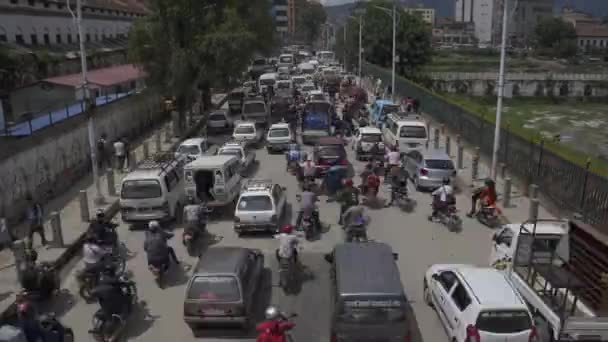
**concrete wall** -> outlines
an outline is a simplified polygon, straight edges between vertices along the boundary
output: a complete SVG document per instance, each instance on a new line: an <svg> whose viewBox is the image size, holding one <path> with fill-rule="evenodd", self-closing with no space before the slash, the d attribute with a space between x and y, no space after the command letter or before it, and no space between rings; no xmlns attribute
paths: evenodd
<svg viewBox="0 0 608 342"><path fill-rule="evenodd" d="M24 210L24 197L28 193L42 200L59 194L84 175L90 170L90 159L86 116L77 116L44 129L29 137L16 140L0 140L3 147L0 151L0 217L7 217L11 221L22 217ZM160 100L157 95L148 90L141 94L128 97L97 109L95 115L96 140L103 133L107 133L109 142L122 135L134 137L153 124L161 121Z"/></svg>

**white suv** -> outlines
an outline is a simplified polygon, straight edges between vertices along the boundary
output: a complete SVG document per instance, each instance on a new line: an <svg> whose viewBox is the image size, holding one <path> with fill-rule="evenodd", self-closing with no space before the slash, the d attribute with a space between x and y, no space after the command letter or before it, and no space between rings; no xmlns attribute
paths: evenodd
<svg viewBox="0 0 608 342"><path fill-rule="evenodd" d="M503 273L493 268L482 268L471 265L455 264L438 264L430 267L425 274L424 283L424 299L426 303L434 308L443 324L451 342L529 342L536 341L538 337L529 309L522 298Z"/></svg>
<svg viewBox="0 0 608 342"><path fill-rule="evenodd" d="M278 233L280 225L286 211L286 189L274 183L270 180L251 180L244 185L240 195L235 209L234 222L234 229L239 236L246 232L267 231L274 233Z"/></svg>
<svg viewBox="0 0 608 342"><path fill-rule="evenodd" d="M274 124L269 128L266 139L266 147L268 152L279 151L287 150L288 146L294 139L288 123L278 123Z"/></svg>

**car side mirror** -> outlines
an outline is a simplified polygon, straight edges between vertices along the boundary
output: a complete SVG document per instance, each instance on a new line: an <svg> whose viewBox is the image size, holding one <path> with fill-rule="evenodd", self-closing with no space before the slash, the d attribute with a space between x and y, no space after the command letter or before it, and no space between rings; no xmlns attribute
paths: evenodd
<svg viewBox="0 0 608 342"><path fill-rule="evenodd" d="M399 254L397 253L393 253L393 256L394 260L399 260Z"/></svg>
<svg viewBox="0 0 608 342"><path fill-rule="evenodd" d="M440 276L437 274L433 274L432 277L432 279L438 281L440 280Z"/></svg>
<svg viewBox="0 0 608 342"><path fill-rule="evenodd" d="M328 253L324 255L324 257L325 261L329 263L333 263L334 259L333 253Z"/></svg>

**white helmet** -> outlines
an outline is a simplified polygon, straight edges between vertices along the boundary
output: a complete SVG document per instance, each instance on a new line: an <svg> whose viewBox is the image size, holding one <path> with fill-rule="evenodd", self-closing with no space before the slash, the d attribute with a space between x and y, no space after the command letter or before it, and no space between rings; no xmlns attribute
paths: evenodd
<svg viewBox="0 0 608 342"><path fill-rule="evenodd" d="M265 318L268 320L273 320L277 319L280 315L280 314L279 310L275 307L274 306L270 306L266 309L265 314Z"/></svg>
<svg viewBox="0 0 608 342"><path fill-rule="evenodd" d="M148 227L150 231L157 231L161 229L159 222L155 220L153 220L149 222Z"/></svg>

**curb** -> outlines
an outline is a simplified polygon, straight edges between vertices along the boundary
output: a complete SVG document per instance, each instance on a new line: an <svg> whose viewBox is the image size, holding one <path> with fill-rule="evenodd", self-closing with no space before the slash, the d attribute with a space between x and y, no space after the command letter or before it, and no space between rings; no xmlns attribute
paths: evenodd
<svg viewBox="0 0 608 342"><path fill-rule="evenodd" d="M59 271L69 263L73 257L77 255L80 251L86 234L86 229L53 263L53 268ZM206 112L198 122L187 130L185 136L179 138L179 140L171 145L171 150L175 150L183 140L189 138L201 129L206 123L207 114ZM0 314L0 325L10 324L14 319L16 315L16 303L13 303ZM119 211L119 199L114 199L105 210L105 216L112 219ZM226 95L213 107L220 108L227 101L228 95Z"/></svg>

